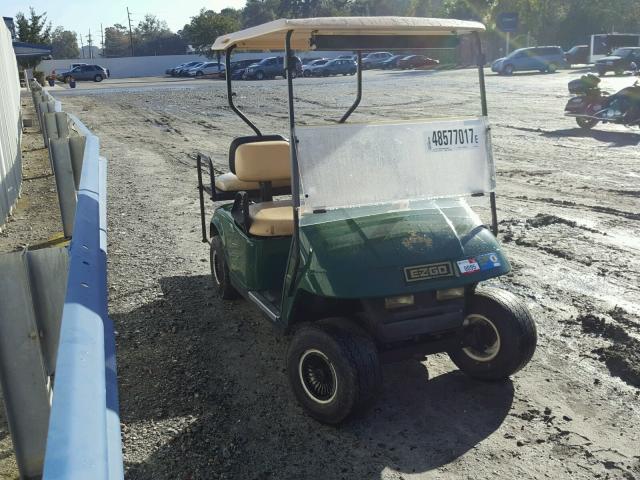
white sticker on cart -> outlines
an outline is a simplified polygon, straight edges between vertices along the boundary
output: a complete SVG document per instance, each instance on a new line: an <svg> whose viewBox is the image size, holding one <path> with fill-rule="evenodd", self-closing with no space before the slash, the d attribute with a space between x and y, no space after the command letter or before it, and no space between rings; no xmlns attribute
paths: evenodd
<svg viewBox="0 0 640 480"><path fill-rule="evenodd" d="M462 275L471 274L481 269L478 263L474 258L466 259L457 262L458 267Z"/></svg>
<svg viewBox="0 0 640 480"><path fill-rule="evenodd" d="M456 124L450 128L435 129L427 132L426 137L428 151L448 151L466 149L473 149L481 147L480 130L477 126L472 126L460 128L456 128Z"/></svg>

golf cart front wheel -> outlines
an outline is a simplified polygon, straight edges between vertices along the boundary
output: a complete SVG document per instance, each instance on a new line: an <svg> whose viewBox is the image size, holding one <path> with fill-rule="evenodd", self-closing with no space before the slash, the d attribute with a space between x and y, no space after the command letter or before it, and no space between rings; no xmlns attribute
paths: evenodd
<svg viewBox="0 0 640 480"><path fill-rule="evenodd" d="M287 370L290 384L297 399L308 414L320 422L330 424L338 424L354 413L363 411L372 404L379 390L381 379L380 365L375 344L369 336L349 319L343 318L334 318L303 325L297 330L292 339L287 352Z"/></svg>
<svg viewBox="0 0 640 480"><path fill-rule="evenodd" d="M216 235L211 238L210 247L210 263L214 288L219 296L224 299L234 299L239 297L239 294L230 282L228 266L226 262L221 240L219 236Z"/></svg>
<svg viewBox="0 0 640 480"><path fill-rule="evenodd" d="M533 356L537 342L537 333L535 324L525 304L509 292L493 288L478 290L470 300L463 326L463 345L458 349L449 352L450 358L462 371L475 378L486 380L504 380L525 366Z"/></svg>

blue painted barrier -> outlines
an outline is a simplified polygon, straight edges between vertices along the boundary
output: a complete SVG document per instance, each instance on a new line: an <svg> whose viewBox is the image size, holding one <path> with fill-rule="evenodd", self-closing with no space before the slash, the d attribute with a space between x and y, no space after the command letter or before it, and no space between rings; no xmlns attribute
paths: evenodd
<svg viewBox="0 0 640 480"><path fill-rule="evenodd" d="M99 157L99 140L76 117L69 115L76 128L86 139L70 254L68 282L62 318L54 387L43 475L43 480L122 480L123 468L119 417L114 328L107 311L106 222L106 159Z"/></svg>

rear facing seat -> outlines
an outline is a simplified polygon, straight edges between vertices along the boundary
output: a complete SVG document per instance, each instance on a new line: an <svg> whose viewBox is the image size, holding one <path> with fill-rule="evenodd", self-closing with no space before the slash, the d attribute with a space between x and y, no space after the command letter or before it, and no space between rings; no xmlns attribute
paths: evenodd
<svg viewBox="0 0 640 480"><path fill-rule="evenodd" d="M235 148L233 162L230 161L230 168L237 178L239 182L250 183L271 182L273 186L277 182L291 182L290 157L289 143L284 140L270 140L272 141L249 142L243 143ZM248 215L249 225L245 225L248 229L248 234L264 237L292 235L294 225L292 200L283 201L265 201L248 205Z"/></svg>
<svg viewBox="0 0 640 480"><path fill-rule="evenodd" d="M229 172L215 177L215 188L224 192L231 192L251 190L258 190L260 187L258 182L252 182L242 181L233 173ZM278 188L290 186L290 180L281 180L273 181L271 185L275 188Z"/></svg>
<svg viewBox="0 0 640 480"><path fill-rule="evenodd" d="M258 143L274 141L284 141L288 143L285 138L280 135L264 135L262 136L253 136L239 137L233 140L229 149L229 162L230 172L215 177L215 188L222 192L252 191L259 190L260 186L258 181L243 181L239 179L235 172L236 156L237 149L241 146L248 143ZM272 187L277 189L290 187L290 177L284 179L272 180ZM287 153L287 159L289 158Z"/></svg>

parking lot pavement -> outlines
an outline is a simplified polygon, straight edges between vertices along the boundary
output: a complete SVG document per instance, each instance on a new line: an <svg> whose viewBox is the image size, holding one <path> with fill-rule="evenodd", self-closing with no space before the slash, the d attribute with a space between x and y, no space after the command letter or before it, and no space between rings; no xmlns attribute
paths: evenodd
<svg viewBox="0 0 640 480"><path fill-rule="evenodd" d="M110 311L118 331L118 356L125 459L128 479L341 479L439 479L640 478L640 305L640 239L640 130L599 124L593 131L580 130L573 119L563 116L568 82L581 71L548 74L487 75L487 90L497 177L497 198L501 241L514 270L494 283L525 299L538 324L539 346L532 362L509 382L486 384L464 378L444 355L384 367L385 387L374 410L338 428L321 426L304 414L289 392L283 358L286 345L256 309L244 301L224 302L212 296L207 247L200 240L194 152L210 153L220 171L226 171L229 142L235 137L252 133L227 107L223 82L196 80L89 85L62 99L66 110L74 112L101 138L101 151L109 160L109 269ZM365 72L362 104L351 121L403 119L474 114L481 110L473 70L442 72ZM301 124L333 124L354 100L355 78L296 79L296 106ZM264 132L288 134L285 81L237 82L237 103ZM633 82L632 77L604 77L602 88L612 92Z"/></svg>

